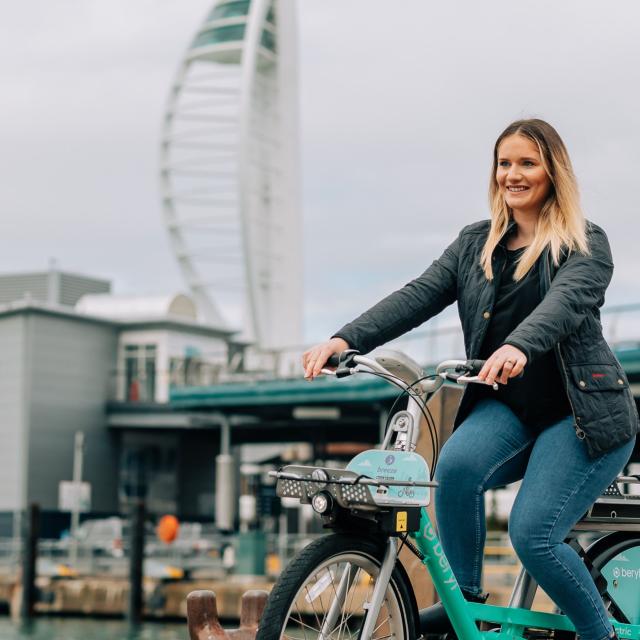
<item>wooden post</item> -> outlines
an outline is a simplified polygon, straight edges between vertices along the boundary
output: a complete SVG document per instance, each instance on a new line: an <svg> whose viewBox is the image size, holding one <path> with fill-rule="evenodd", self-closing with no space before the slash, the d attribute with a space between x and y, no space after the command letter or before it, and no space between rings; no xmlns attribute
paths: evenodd
<svg viewBox="0 0 640 640"><path fill-rule="evenodd" d="M199 590L189 593L187 600L187 610L188 628L190 640L228 640L228 636L220 623L218 615L215 592L205 590Z"/></svg>
<svg viewBox="0 0 640 640"><path fill-rule="evenodd" d="M245 592L241 599L240 616L240 625L239 629L226 630L220 625L215 593L206 589L190 592L187 598L187 611L188 627L190 640L255 640L258 627L261 618L269 595L266 591L254 590Z"/></svg>
<svg viewBox="0 0 640 640"><path fill-rule="evenodd" d="M21 571L22 575L22 595L20 603L20 616L23 620L32 618L34 614L34 607L37 595L35 586L36 574L37 546L39 534L40 516L40 512L39 505L32 503L26 511L22 524L22 542L23 546L22 553Z"/></svg>
<svg viewBox="0 0 640 640"><path fill-rule="evenodd" d="M131 624L136 625L141 622L143 609L143 578L145 519L145 503L141 500L135 503L132 507L131 513L130 550L129 593L127 612L127 621Z"/></svg>
<svg viewBox="0 0 640 640"><path fill-rule="evenodd" d="M233 640L255 640L257 631L268 597L268 592L261 590L251 590L244 593L241 600L240 621L240 629L227 631L228 636Z"/></svg>

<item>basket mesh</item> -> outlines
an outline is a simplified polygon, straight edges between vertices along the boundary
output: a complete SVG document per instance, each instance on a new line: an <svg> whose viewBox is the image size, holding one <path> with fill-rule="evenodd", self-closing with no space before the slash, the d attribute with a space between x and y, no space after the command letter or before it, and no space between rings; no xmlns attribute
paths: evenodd
<svg viewBox="0 0 640 640"><path fill-rule="evenodd" d="M282 496L285 497L299 498L303 497L303 483L298 481L291 480L285 479L286 480L281 480L282 484Z"/></svg>
<svg viewBox="0 0 640 640"><path fill-rule="evenodd" d="M348 503L363 503L367 504L373 502L371 498L370 493L366 487L362 485L342 485L340 488L343 500Z"/></svg>
<svg viewBox="0 0 640 640"><path fill-rule="evenodd" d="M607 496L622 496L622 494L619 489L616 482L614 482L608 487L604 491L602 495Z"/></svg>

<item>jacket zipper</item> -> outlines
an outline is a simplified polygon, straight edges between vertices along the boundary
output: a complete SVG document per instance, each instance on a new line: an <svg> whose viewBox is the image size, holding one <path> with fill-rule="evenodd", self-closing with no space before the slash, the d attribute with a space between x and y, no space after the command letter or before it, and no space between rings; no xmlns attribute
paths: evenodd
<svg viewBox="0 0 640 640"><path fill-rule="evenodd" d="M565 378L565 389L574 419L574 428L577 438L584 441L586 435L579 425L581 418L577 416L569 392L569 379L559 343L555 343L554 350ZM548 287L551 288L551 267L550 263L551 255L547 248L547 256L546 267L548 283Z"/></svg>

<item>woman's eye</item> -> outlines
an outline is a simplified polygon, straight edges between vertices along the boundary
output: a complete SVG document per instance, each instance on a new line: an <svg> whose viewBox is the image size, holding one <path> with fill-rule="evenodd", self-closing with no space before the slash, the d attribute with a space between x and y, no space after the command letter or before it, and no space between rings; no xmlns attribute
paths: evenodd
<svg viewBox="0 0 640 640"><path fill-rule="evenodd" d="M505 160L503 160L498 163L500 167L504 167L509 166L509 162Z"/></svg>
<svg viewBox="0 0 640 640"><path fill-rule="evenodd" d="M523 162L524 167L525 166L534 166L534 163L531 161L527 160Z"/></svg>

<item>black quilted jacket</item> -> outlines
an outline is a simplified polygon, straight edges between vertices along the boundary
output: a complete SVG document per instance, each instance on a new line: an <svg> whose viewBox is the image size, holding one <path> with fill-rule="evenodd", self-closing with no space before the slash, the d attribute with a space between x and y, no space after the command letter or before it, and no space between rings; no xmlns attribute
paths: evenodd
<svg viewBox="0 0 640 640"><path fill-rule="evenodd" d="M514 329L505 341L523 351L530 362L544 353L554 349L573 411L576 436L584 441L590 456L595 457L632 439L638 431L638 415L625 373L603 337L599 310L612 275L613 267L608 240L602 228L590 222L586 226L591 255L574 252L563 257L559 266L554 267L548 248L541 257L541 283L542 301L530 315ZM456 239L424 273L387 297L333 335L343 338L353 348L365 353L401 335L431 318L457 300L464 337L467 358L477 359L495 303L497 278L492 282L487 280L480 265L480 257L489 229L489 220L466 226ZM494 273L500 273L506 257L505 240L516 226L513 220L493 256ZM454 426L459 425L472 408L470 393L464 393Z"/></svg>

